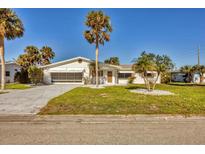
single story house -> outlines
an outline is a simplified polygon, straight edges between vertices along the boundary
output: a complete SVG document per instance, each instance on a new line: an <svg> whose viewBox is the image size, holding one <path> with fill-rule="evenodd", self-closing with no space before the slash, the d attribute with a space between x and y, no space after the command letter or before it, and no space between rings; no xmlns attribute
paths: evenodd
<svg viewBox="0 0 205 154"><path fill-rule="evenodd" d="M56 62L48 65L42 66L40 67L43 69L44 75L44 83L48 84L57 83L61 83L65 84L66 83L91 84L95 84L95 74L94 67L92 67L92 64L96 61L83 57L76 57L62 61ZM143 78L141 77L139 73L135 73L132 69L132 65L112 65L103 63L99 63L99 84L109 84L113 85L118 84L127 84L128 82L128 78L131 77L135 77L133 83L143 84L144 82ZM156 77L156 72L151 71L147 74L152 78ZM161 79L159 76L157 83L160 83Z"/></svg>
<svg viewBox="0 0 205 154"><path fill-rule="evenodd" d="M16 63L12 61L9 61L5 63L5 67L6 71L5 74L6 78L4 79L6 79L6 83L10 83L14 82L14 77L16 72L20 71L20 66L16 64ZM0 65L0 83L1 81L1 63Z"/></svg>

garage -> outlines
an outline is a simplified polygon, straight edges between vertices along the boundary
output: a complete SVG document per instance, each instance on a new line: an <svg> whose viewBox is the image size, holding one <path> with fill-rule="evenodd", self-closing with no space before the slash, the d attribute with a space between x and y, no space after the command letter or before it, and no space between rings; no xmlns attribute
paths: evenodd
<svg viewBox="0 0 205 154"><path fill-rule="evenodd" d="M65 82L76 83L80 83L82 82L82 78L83 76L82 72L68 72L70 73L66 72L52 72L51 74L51 78L52 82Z"/></svg>

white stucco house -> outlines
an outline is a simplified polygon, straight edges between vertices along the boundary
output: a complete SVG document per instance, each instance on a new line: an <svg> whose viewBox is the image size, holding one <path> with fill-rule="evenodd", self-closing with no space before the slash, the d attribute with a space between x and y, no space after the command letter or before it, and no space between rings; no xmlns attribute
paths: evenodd
<svg viewBox="0 0 205 154"><path fill-rule="evenodd" d="M44 83L48 84L57 83L62 83L64 84L69 83L84 84L89 81L90 85L95 83L95 74L90 64L94 62L93 60L83 57L75 57L73 58L62 61L56 62L48 65L42 66L40 67L43 69L44 75ZM109 84L113 85L120 84L127 84L128 82L128 78L131 77L135 77L135 78L133 83L143 84L144 82L143 78L141 77L139 73L135 73L132 69L132 65L119 65L119 66L102 63L99 63L99 83L102 84ZM152 76L156 76L156 72L149 72L148 75ZM160 76L157 82L159 84L161 80Z"/></svg>
<svg viewBox="0 0 205 154"><path fill-rule="evenodd" d="M20 71L20 66L15 63L15 62L10 61L5 63L6 71L5 73L6 77L6 83L10 83L14 82L14 76L16 72ZM0 83L1 81L1 63L0 65Z"/></svg>

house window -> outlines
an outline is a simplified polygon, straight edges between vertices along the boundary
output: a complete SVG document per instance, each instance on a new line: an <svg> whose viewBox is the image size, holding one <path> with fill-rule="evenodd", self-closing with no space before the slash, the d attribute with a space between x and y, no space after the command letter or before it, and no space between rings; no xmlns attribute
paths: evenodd
<svg viewBox="0 0 205 154"><path fill-rule="evenodd" d="M10 75L10 71L6 71L6 76L9 77Z"/></svg>
<svg viewBox="0 0 205 154"><path fill-rule="evenodd" d="M118 78L121 79L126 79L132 76L132 73L118 73Z"/></svg>

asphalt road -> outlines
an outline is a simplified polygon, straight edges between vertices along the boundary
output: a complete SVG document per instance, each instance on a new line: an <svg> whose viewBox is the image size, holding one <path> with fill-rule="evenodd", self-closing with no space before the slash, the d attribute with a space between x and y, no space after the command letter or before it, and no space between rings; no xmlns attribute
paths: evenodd
<svg viewBox="0 0 205 154"><path fill-rule="evenodd" d="M179 116L175 117L171 116L166 117L162 116L159 117L155 116L44 116L40 117L36 116L4 116L0 116L0 144L121 144L125 145L130 144L205 144L205 117L192 117L186 118Z"/></svg>

